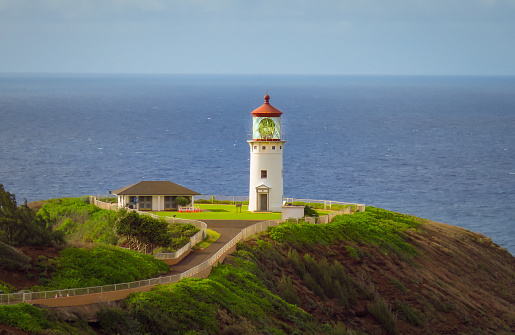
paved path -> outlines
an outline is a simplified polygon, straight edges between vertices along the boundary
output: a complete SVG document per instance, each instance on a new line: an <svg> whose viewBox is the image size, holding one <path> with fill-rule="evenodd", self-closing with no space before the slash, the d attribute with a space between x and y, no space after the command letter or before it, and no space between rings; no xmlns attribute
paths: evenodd
<svg viewBox="0 0 515 335"><path fill-rule="evenodd" d="M171 267L171 271L168 275L179 274L196 266L209 259L214 254L224 246L239 233L245 228L263 220L201 220L207 224L207 228L218 232L220 235L219 239L203 250L192 250L189 255L177 264Z"/></svg>

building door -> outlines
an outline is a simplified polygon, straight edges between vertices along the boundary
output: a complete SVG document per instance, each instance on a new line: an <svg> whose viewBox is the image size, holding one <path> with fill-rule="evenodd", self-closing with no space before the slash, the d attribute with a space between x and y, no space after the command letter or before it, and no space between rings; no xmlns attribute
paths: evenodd
<svg viewBox="0 0 515 335"><path fill-rule="evenodd" d="M268 211L268 194L266 193L260 193L259 196L260 204L260 208L259 206L260 211Z"/></svg>

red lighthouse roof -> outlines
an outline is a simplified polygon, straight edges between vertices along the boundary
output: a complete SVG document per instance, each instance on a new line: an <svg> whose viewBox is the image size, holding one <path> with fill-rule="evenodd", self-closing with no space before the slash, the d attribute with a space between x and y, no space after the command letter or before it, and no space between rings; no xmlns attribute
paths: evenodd
<svg viewBox="0 0 515 335"><path fill-rule="evenodd" d="M265 99L265 103L261 106L250 113L255 117L280 117L282 114L282 112L276 108L272 106L269 102L270 97L267 93L264 98Z"/></svg>

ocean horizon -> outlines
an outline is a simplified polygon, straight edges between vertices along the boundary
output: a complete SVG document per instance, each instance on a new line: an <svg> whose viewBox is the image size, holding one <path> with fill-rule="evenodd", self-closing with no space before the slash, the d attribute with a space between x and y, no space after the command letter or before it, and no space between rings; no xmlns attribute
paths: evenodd
<svg viewBox="0 0 515 335"><path fill-rule="evenodd" d="M249 184L249 148L247 142L252 127L251 111L263 104L263 96L268 92L271 104L282 111L282 126L286 141L284 152L284 197L329 200L362 203L461 227L484 234L515 254L515 76L488 76L401 76L155 75L0 74L0 182L20 202L68 196L99 195L144 180L169 180L204 194L247 196Z"/></svg>

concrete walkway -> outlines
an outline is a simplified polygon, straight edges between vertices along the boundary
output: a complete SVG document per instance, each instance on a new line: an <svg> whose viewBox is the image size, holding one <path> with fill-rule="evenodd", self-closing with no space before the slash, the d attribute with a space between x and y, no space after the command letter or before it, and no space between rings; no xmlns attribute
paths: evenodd
<svg viewBox="0 0 515 335"><path fill-rule="evenodd" d="M202 220L207 224L207 228L218 232L220 235L219 239L203 250L193 250L182 260L177 264L172 266L169 275L179 274L196 266L209 259L214 254L224 246L239 233L245 228L263 220Z"/></svg>

